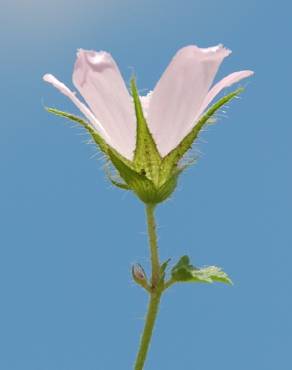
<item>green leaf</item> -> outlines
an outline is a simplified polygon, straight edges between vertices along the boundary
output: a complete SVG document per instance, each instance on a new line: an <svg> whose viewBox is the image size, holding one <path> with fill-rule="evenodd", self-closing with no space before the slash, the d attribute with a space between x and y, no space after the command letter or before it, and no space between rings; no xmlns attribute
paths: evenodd
<svg viewBox="0 0 292 370"><path fill-rule="evenodd" d="M175 169L178 163L184 155L191 147L204 125L208 124L213 117L212 116L223 106L240 94L244 89L240 88L223 97L212 106L209 109L196 124L190 132L181 142L181 143L166 156L162 159L161 168L160 181L162 181L166 178L168 178L170 173Z"/></svg>
<svg viewBox="0 0 292 370"><path fill-rule="evenodd" d="M168 266L171 259L170 258L168 259L161 264L160 269L158 286L161 288L165 287L164 286L164 281L166 273L166 270Z"/></svg>
<svg viewBox="0 0 292 370"><path fill-rule="evenodd" d="M162 263L160 267L160 271L161 273L165 273L166 269L167 268L169 263L171 260L170 258L168 259Z"/></svg>
<svg viewBox="0 0 292 370"><path fill-rule="evenodd" d="M172 280L178 282L202 282L206 283L221 282L232 285L232 281L228 276L221 268L214 266L210 266L202 268L198 268L193 266L190 262L189 256L183 256L173 268L172 268L171 272Z"/></svg>
<svg viewBox="0 0 292 370"><path fill-rule="evenodd" d="M155 142L150 132L145 119L141 103L137 89L136 85L135 78L131 78L131 90L134 103L137 123L136 140L136 146L133 160L134 164L140 172L144 172L148 178L152 180L157 185L159 174L159 169L162 159L159 153Z"/></svg>

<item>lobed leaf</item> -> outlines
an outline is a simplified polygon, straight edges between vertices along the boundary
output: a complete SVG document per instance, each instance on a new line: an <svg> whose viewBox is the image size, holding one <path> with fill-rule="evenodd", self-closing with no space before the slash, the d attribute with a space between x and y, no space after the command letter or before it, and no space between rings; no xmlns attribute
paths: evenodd
<svg viewBox="0 0 292 370"><path fill-rule="evenodd" d="M200 268L195 267L191 264L188 256L183 256L178 262L172 269L171 272L172 280L176 282L202 282L206 283L221 282L228 284L232 284L231 280L225 272L220 268L215 266L211 266Z"/></svg>

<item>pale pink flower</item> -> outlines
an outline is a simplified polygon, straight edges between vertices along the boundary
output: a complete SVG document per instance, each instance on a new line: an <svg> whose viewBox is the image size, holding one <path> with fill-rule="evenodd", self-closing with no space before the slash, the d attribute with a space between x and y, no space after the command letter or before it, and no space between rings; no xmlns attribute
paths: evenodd
<svg viewBox="0 0 292 370"><path fill-rule="evenodd" d="M180 49L174 57L158 82L153 91L141 97L141 101L147 123L161 155L163 157L176 147L191 130L216 96L225 88L253 74L253 71L246 70L232 73L211 87L216 74L224 58L232 52L220 45L214 47L202 48L192 45ZM73 83L88 105L83 104L70 89L50 74L44 75L43 79L51 84L72 100L93 127L107 143L128 159L132 160L136 142L136 120L133 102L128 90L117 65L109 53L103 51L97 52L93 51L79 50L73 73Z"/></svg>

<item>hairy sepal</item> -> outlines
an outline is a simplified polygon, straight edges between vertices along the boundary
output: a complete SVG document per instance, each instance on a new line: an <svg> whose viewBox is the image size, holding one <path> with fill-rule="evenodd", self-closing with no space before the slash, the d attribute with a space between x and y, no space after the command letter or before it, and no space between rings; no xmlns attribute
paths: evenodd
<svg viewBox="0 0 292 370"><path fill-rule="evenodd" d="M79 124L86 129L92 138L99 148L106 156L110 160L111 158L109 154L109 150L114 155L127 166L131 166L131 162L120 154L113 148L105 142L105 141L92 126L81 118L70 113L65 112L59 110L55 108L45 108L48 112L58 116L66 118L74 122ZM111 175L106 171L108 177L112 184L117 187L126 190L130 190L127 184L120 183L114 179L113 179Z"/></svg>
<svg viewBox="0 0 292 370"><path fill-rule="evenodd" d="M181 141L179 145L175 148L167 155L163 158L160 167L160 183L163 183L177 167L179 162L183 157L187 151L191 148L194 142L198 136L200 132L205 125L210 123L214 123L214 115L218 110L237 96L245 89L239 88L218 100L215 104L211 106L208 110L199 120L187 136Z"/></svg>
<svg viewBox="0 0 292 370"><path fill-rule="evenodd" d="M46 110L50 113L51 113L60 117L63 117L77 123L85 128L90 134L95 142L103 153L107 154L108 146L104 139L92 128L90 124L85 121L81 118L74 115L73 114L58 110L59 109L53 108L46 108Z"/></svg>
<svg viewBox="0 0 292 370"><path fill-rule="evenodd" d="M223 97L209 109L197 123L188 135L183 139L179 145L163 158L160 155L154 140L150 132L145 119L141 103L134 78L131 79L131 89L135 110L137 123L136 146L133 161L128 160L109 145L105 141L92 126L81 118L66 112L53 108L46 108L48 112L68 119L83 126L90 134L94 141L100 149L112 163L117 170L124 183L115 180L112 176L108 176L112 184L117 187L124 190L132 190L144 203L151 204L157 204L162 202L169 198L176 188L179 176L187 166L179 168L179 162L185 154L191 147L204 125L208 123L214 114L223 106L243 91L241 88Z"/></svg>
<svg viewBox="0 0 292 370"><path fill-rule="evenodd" d="M89 133L97 145L116 169L124 182L116 181L110 173L106 171L107 177L113 185L121 189L133 191L144 203L151 204L156 204L162 202L170 196L176 185L178 173L171 177L160 186L153 180L158 178L158 170L161 159L158 153L154 142L148 129L145 121L135 85L133 85L134 100L136 101L137 127L139 139L137 139L138 148L135 153L135 158L132 162L125 158L109 145L105 141L92 127L89 123L85 121L81 118L69 113L53 108L45 108L48 112L58 116L66 118L84 127ZM151 153L149 157L147 155Z"/></svg>
<svg viewBox="0 0 292 370"><path fill-rule="evenodd" d="M174 190L175 188L178 174L169 179L166 183L159 187L151 180L148 178L144 172L141 173L130 167L122 161L109 149L108 154L109 152L110 159L113 164L118 171L121 178L124 180L128 187L130 189L137 195L140 200L147 204L157 204L162 202L168 198Z"/></svg>
<svg viewBox="0 0 292 370"><path fill-rule="evenodd" d="M137 168L138 172L142 172L156 185L158 185L159 171L162 159L158 150L155 142L151 134L146 121L144 115L136 84L134 76L130 83L132 96L134 104L136 117L136 145L133 162L135 167Z"/></svg>

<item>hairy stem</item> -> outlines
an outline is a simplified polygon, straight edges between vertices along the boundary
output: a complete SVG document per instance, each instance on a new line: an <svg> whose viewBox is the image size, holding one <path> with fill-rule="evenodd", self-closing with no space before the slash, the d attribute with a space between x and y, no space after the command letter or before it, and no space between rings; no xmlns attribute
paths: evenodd
<svg viewBox="0 0 292 370"><path fill-rule="evenodd" d="M154 327L158 312L159 306L160 301L163 290L159 285L160 275L160 265L158 251L156 229L155 218L154 213L155 205L146 205L146 211L148 230L151 261L152 272L151 279L151 288L150 299L143 332L141 339L140 344L134 368L136 370L142 370L144 366L153 332Z"/></svg>
<svg viewBox="0 0 292 370"><path fill-rule="evenodd" d="M156 229L155 216L154 212L155 210L155 206L153 205L146 205L146 213L148 229L149 241L151 260L152 276L151 278L152 288L155 288L157 286L159 279L160 271L160 267L158 251L157 238Z"/></svg>
<svg viewBox="0 0 292 370"><path fill-rule="evenodd" d="M157 294L152 293L150 297L149 305L144 328L143 334L141 339L140 346L137 356L136 361L134 368L136 370L142 370L146 359L151 339L155 322L157 316L161 295L161 293Z"/></svg>

